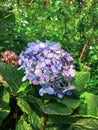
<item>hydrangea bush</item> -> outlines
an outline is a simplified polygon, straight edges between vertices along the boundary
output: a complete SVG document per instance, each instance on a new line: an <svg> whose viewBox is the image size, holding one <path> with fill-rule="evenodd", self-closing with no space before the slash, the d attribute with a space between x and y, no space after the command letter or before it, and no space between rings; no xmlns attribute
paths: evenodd
<svg viewBox="0 0 98 130"><path fill-rule="evenodd" d="M13 66L18 66L18 62L19 58L15 53L15 52L8 50L6 51L1 54L2 56L0 59L0 61L2 61Z"/></svg>
<svg viewBox="0 0 98 130"><path fill-rule="evenodd" d="M84 93L80 95L81 92L90 78L90 73L83 71L79 72L75 72L72 55L62 49L58 43L46 41L44 44L40 41L36 41L35 43L28 43L27 49L21 52L19 58L17 67L9 63L5 60L3 61L7 63L0 62L0 73L1 77L0 92L1 99L0 124L0 129L12 129L13 127L18 130L27 128L31 130L34 129L34 130L59 129L57 130L66 129L78 129L76 128L85 129L94 128L94 129L98 128L98 124L97 113L97 105L96 107L97 101L97 96L89 93ZM74 88L75 88L73 96L63 96L66 95L71 95ZM83 124L82 127L79 127L80 124ZM14 119L16 123L12 123ZM93 108L92 111L88 108ZM11 54L10 57L14 57ZM23 70L17 70L21 68ZM5 82L2 82L3 78ZM58 99L62 97L64 99ZM3 112L7 110L7 113ZM18 116L12 116L16 114ZM86 124L84 123L87 119ZM26 82L22 82L26 80ZM11 119L10 121L10 117L12 117ZM13 124L15 125L8 125ZM92 103L95 102L95 106L94 103ZM33 83L33 88L32 86Z"/></svg>
<svg viewBox="0 0 98 130"><path fill-rule="evenodd" d="M65 50L61 49L61 46L57 43L53 42L51 43L48 41L44 42L46 43L41 43L43 42L37 40L35 43L28 43L28 46L26 50L21 52L19 62L20 68L18 69L24 69L25 71L25 75L22 80L22 81L29 80L30 84L37 85L41 85L41 89L39 91L40 96L42 96L47 93L47 94L52 95L56 95L60 98L62 98L65 94L69 95L73 94L72 93L71 89L72 91L74 88L75 87L71 85L71 80L75 75L75 71L73 63L73 59L71 55L67 52Z"/></svg>

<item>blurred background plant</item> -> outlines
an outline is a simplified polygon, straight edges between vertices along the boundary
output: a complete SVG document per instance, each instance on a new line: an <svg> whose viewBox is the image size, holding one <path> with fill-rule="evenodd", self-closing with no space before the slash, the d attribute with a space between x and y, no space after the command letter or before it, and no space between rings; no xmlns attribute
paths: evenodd
<svg viewBox="0 0 98 130"><path fill-rule="evenodd" d="M18 66L18 62L19 58L15 53L15 52L7 50L8 51L6 51L0 54L3 56L0 58L0 61L4 62L13 66Z"/></svg>
<svg viewBox="0 0 98 130"><path fill-rule="evenodd" d="M0 3L0 56L1 54L1 57L3 52L8 50L13 51L18 55L19 55L22 50L26 48L28 42L36 41L38 39L44 42L48 39L51 43L53 41L58 42L61 44L62 48L71 53L75 60L75 64L77 72L78 71L88 71L91 73L89 82L86 85L81 91L80 93L84 92L85 91L93 94L98 95L98 19L98 1L96 0L62 0L35 0L1 0ZM1 83L0 88L0 97L6 102L5 106L7 106L3 109L7 112L8 112L9 108L8 104L10 99L9 97L10 97L8 93L4 93L7 92L8 88L3 86ZM20 120L19 124L24 123L27 127L28 125L27 121L32 117L27 117L27 119L25 115L25 120ZM83 96L86 101L90 100L86 98L87 92L86 94L80 97L83 98ZM21 109L27 113L28 113L25 108L24 109L22 105ZM2 118L6 117L6 113L5 116L3 114ZM83 99L82 98L82 103L85 104ZM94 96L90 95L89 96L93 98L93 97ZM17 103L21 106L20 102ZM12 89L10 92L13 93ZM58 126L60 127L65 128L62 126ZM6 87L7 85L4 84ZM24 117L21 118L24 119ZM83 107L86 105L82 106Z"/></svg>

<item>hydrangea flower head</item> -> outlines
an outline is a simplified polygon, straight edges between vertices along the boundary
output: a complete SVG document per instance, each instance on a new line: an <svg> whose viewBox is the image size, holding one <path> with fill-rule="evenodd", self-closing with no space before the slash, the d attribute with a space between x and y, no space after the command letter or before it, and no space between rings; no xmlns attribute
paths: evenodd
<svg viewBox="0 0 98 130"><path fill-rule="evenodd" d="M50 95L56 95L60 98L62 98L65 94L70 95L73 93L70 91L74 89L74 85L73 87L70 82L72 77L76 76L75 75L75 71L73 63L73 59L71 55L67 52L61 48L61 47L58 43L52 42L51 44L48 40L44 43L40 42L42 41L37 41L34 43L28 43L28 46L26 50L21 52L19 58L20 56L19 62L20 68L18 69L24 69L25 71L25 75L22 80L22 81L29 80L30 84L37 85L41 85L41 89L39 90L39 94L42 96L46 93Z"/></svg>
<svg viewBox="0 0 98 130"><path fill-rule="evenodd" d="M18 62L19 58L15 53L15 52L8 50L6 51L1 54L2 56L0 59L0 61L6 62L6 63L11 65L14 66L18 66Z"/></svg>

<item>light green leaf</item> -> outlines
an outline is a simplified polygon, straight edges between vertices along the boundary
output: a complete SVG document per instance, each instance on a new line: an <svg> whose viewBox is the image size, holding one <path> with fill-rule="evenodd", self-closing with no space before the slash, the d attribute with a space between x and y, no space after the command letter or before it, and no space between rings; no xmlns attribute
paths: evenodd
<svg viewBox="0 0 98 130"><path fill-rule="evenodd" d="M28 102L29 101L24 100L26 99L17 98L18 104L18 105L24 113L22 117L20 119L17 125L17 130L38 130L40 127L41 119L37 114L36 112L35 114L34 110L33 112L34 106L31 107Z"/></svg>
<svg viewBox="0 0 98 130"><path fill-rule="evenodd" d="M91 93L85 92L80 96L81 101L80 110L81 115L82 114L85 114L89 115L98 116L98 96L95 95Z"/></svg>
<svg viewBox="0 0 98 130"><path fill-rule="evenodd" d="M18 122L17 127L16 125L16 130L35 130L33 129L32 129L31 125L26 122L24 116L22 116Z"/></svg>
<svg viewBox="0 0 98 130"><path fill-rule="evenodd" d="M36 116L38 115L36 114L32 111L32 113L27 115L23 114L19 120L16 127L16 130L39 130L40 129L40 125L41 121L40 117Z"/></svg>
<svg viewBox="0 0 98 130"><path fill-rule="evenodd" d="M74 83L73 84L77 87L75 89L79 91L84 88L86 84L90 79L90 73L88 72L77 72L76 74Z"/></svg>
<svg viewBox="0 0 98 130"><path fill-rule="evenodd" d="M76 129L77 130L77 129L80 130L97 130L98 128L98 118L91 117L87 117L83 119L84 118L82 118L78 120L72 124L72 128Z"/></svg>
<svg viewBox="0 0 98 130"><path fill-rule="evenodd" d="M23 92L27 87L29 84L29 82L26 82L22 83L22 84L18 90L17 93Z"/></svg>
<svg viewBox="0 0 98 130"><path fill-rule="evenodd" d="M31 109L29 105L25 100L26 99L18 98L17 99L17 103L18 105L24 113L29 114L31 113Z"/></svg>

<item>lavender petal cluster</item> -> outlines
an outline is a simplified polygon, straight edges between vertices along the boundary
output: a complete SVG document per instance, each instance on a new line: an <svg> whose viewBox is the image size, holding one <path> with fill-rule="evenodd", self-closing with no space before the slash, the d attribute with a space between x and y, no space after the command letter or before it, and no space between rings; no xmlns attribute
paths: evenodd
<svg viewBox="0 0 98 130"><path fill-rule="evenodd" d="M19 69L24 69L25 71L25 75L22 80L22 81L29 80L30 84L36 85L40 85L41 87L39 91L40 96L42 96L45 94L53 95L57 95L60 98L62 98L65 94L70 95L72 94L72 90L74 89L74 86L71 85L71 80L75 75L75 71L73 63L73 59L71 55L72 54L70 54L61 48L60 44L53 42L52 43L48 41L47 41L44 43L38 40L36 42L28 43L28 46L26 50L21 52L19 58L19 65L20 65Z"/></svg>

